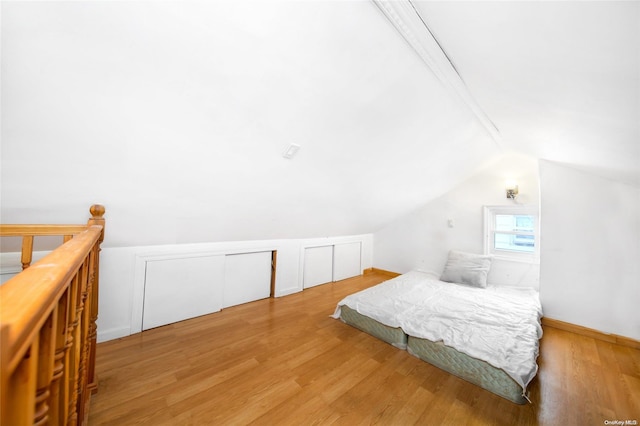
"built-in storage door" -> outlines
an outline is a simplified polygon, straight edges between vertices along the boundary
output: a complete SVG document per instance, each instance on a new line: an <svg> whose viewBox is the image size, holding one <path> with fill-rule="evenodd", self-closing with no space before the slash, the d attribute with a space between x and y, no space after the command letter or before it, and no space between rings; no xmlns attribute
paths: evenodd
<svg viewBox="0 0 640 426"><path fill-rule="evenodd" d="M264 252L234 254L225 256L225 278L223 304L223 308L266 298L270 297L271 289L272 259L272 251Z"/></svg>
<svg viewBox="0 0 640 426"><path fill-rule="evenodd" d="M208 256L158 260L146 262L142 329L145 330L218 311L222 308L222 304L225 256Z"/></svg>
<svg viewBox="0 0 640 426"><path fill-rule="evenodd" d="M357 276L362 274L361 261L361 242L354 242L350 243L336 244L334 248L333 277L333 281L337 281Z"/></svg>
<svg viewBox="0 0 640 426"><path fill-rule="evenodd" d="M362 271L361 264L361 242L357 242L341 243L328 246L312 247L308 247L304 249L303 283L303 288L307 288L326 283L337 281L356 276L361 275Z"/></svg>
<svg viewBox="0 0 640 426"><path fill-rule="evenodd" d="M308 288L333 281L333 246L322 246L320 247L309 247L304 250L304 262L303 285L304 288Z"/></svg>

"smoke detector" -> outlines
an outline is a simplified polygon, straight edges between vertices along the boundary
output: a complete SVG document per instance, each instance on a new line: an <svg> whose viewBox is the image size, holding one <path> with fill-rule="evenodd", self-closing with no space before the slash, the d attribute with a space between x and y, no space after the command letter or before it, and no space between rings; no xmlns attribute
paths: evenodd
<svg viewBox="0 0 640 426"><path fill-rule="evenodd" d="M299 150L300 146L296 144L290 143L284 152L282 156L284 157L282 158L290 159L294 157Z"/></svg>

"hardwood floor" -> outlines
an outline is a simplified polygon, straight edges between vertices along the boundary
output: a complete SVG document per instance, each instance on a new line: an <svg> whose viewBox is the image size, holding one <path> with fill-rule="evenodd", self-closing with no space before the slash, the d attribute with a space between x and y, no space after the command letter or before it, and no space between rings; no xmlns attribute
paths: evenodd
<svg viewBox="0 0 640 426"><path fill-rule="evenodd" d="M92 397L89 425L240 425L249 423L271 425L378 424L401 425L419 424L572 425L603 425L606 420L640 420L640 350L622 346L548 327L542 340L538 375L530 385L532 404L517 405L440 370L410 355L330 317L338 301L346 295L388 279L384 274L373 274L315 287L284 298L263 300L225 309L221 312L166 326L98 345L97 364L99 391Z"/></svg>

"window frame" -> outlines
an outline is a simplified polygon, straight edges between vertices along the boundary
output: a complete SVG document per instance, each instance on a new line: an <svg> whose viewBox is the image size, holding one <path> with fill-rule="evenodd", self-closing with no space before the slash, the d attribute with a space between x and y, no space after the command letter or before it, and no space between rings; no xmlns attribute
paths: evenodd
<svg viewBox="0 0 640 426"><path fill-rule="evenodd" d="M513 206L503 205L498 206L484 206L483 210L484 214L484 253L499 259L512 260L530 263L539 263L540 255L540 220L539 209L537 205L517 205ZM503 231L496 231L496 215L523 215L534 216L534 252L532 253L503 250L495 248L495 233L506 233ZM519 235L518 231L513 231L512 234ZM520 235L532 235L524 232Z"/></svg>

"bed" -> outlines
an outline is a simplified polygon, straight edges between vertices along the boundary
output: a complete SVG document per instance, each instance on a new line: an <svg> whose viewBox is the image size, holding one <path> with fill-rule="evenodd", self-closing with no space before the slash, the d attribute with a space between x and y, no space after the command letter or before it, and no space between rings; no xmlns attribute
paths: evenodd
<svg viewBox="0 0 640 426"><path fill-rule="evenodd" d="M527 403L527 386L538 371L536 362L542 330L540 323L542 312L537 291L533 288L485 285L491 257L457 252L452 252L441 277L415 270L348 296L338 303L333 317L368 333L446 371L518 404Z"/></svg>

